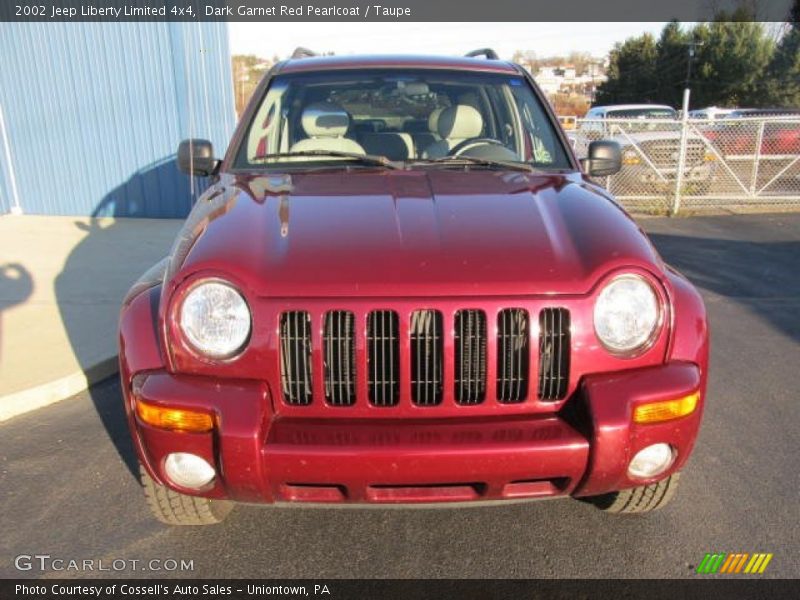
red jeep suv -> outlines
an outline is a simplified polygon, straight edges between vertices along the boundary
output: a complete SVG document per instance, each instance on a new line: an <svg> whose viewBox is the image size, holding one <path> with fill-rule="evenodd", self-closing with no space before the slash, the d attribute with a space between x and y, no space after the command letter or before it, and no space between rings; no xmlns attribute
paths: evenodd
<svg viewBox="0 0 800 600"><path fill-rule="evenodd" d="M704 304L688 280L665 265L641 229L591 177L612 174L621 167L618 144L594 140L580 162L573 154L553 112L528 73L486 50L463 57L299 57L275 65L258 87L223 159L216 161L209 141L194 139L180 143L178 166L212 182L191 212L168 257L139 279L125 300L120 319L120 361L124 400L147 501L158 519L175 525L218 523L234 503L388 504L473 503L569 496L584 498L610 512L644 512L667 503L698 434L706 388L708 339Z"/></svg>

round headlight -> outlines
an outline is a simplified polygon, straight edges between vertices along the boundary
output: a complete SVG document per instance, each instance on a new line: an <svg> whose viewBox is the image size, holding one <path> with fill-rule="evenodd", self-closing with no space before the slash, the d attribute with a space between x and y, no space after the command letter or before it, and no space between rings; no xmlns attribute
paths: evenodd
<svg viewBox="0 0 800 600"><path fill-rule="evenodd" d="M617 353L630 353L642 347L652 340L660 319L658 298L649 283L639 276L631 274L627 274L615 278L603 289L596 301L594 309L594 325L596 333L601 342L611 351Z"/></svg>
<svg viewBox="0 0 800 600"><path fill-rule="evenodd" d="M181 305L179 320L181 329L186 339L193 348L200 353L213 358L228 358L238 353L248 341L251 328L251 318L249 309L242 295L230 285L219 281L209 281L195 286L186 296Z"/></svg>

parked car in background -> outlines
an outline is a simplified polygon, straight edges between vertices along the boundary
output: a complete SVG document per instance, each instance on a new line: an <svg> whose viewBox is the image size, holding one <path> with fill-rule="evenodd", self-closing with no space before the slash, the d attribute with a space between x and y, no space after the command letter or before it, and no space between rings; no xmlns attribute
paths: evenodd
<svg viewBox="0 0 800 600"><path fill-rule="evenodd" d="M710 120L726 118L732 115L737 109L733 108L722 108L714 106L689 111L689 117L693 119L701 119Z"/></svg>
<svg viewBox="0 0 800 600"><path fill-rule="evenodd" d="M730 120L724 120L705 130L705 135L726 158L746 157L751 158L758 152L761 156L780 155L795 156L800 154L800 110L780 110L750 109L748 110L738 110L730 115ZM752 119L750 127L746 119Z"/></svg>
<svg viewBox="0 0 800 600"><path fill-rule="evenodd" d="M702 129L702 133L729 166L733 174L745 185L761 188L766 187L772 191L797 189L800 173L800 109L772 108L738 109L727 118Z"/></svg>
<svg viewBox="0 0 800 600"><path fill-rule="evenodd" d="M688 280L664 263L637 223L593 180L619 171L621 150L615 141L593 141L578 161L545 98L525 69L484 50L467 57L307 57L277 63L257 88L221 161L207 140L186 140L178 148L178 164L187 174L212 177L211 186L196 203L167 258L144 275L125 298L120 321L120 371L126 413L147 502L157 518L175 526L219 523L234 501L251 503L422 504L578 497L614 513L641 513L664 506L675 493L678 475L692 452L702 417L708 373L708 329L702 298Z"/></svg>
<svg viewBox="0 0 800 600"><path fill-rule="evenodd" d="M681 144L681 124L676 110L668 105L645 104L621 104L592 107L574 135L574 147L579 154L585 151L591 141L599 139L608 139L618 142L622 148L623 164L622 172L609 180L609 190L617 196L630 196L645 193L650 194L668 190L674 186L678 170L678 160ZM701 192L711 184L715 171L715 156L709 152L701 136L693 132L687 136L686 155L683 179L685 185L692 188L695 193Z"/></svg>
<svg viewBox="0 0 800 600"><path fill-rule="evenodd" d="M575 129L577 125L577 117L573 115L559 115L558 120L561 125L562 129L566 131L570 131Z"/></svg>
<svg viewBox="0 0 800 600"><path fill-rule="evenodd" d="M667 105L649 104L621 104L617 105L594 106L588 110L584 118L588 119L639 119L643 120L666 119L677 119L678 115L677 111L673 108Z"/></svg>
<svg viewBox="0 0 800 600"><path fill-rule="evenodd" d="M757 117L792 118L800 117L800 108L740 108L733 111L730 116L733 118Z"/></svg>

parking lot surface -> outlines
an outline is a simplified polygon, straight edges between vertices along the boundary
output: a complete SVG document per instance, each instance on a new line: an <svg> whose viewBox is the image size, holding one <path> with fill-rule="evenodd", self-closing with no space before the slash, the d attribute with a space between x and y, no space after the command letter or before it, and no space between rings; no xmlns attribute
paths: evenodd
<svg viewBox="0 0 800 600"><path fill-rule="evenodd" d="M121 411L119 383L113 378L57 405L20 416L0 426L0 577L114 576L115 572L16 570L13 558L23 554L46 554L68 560L191 560L193 571L146 572L125 568L118 576L249 577L521 578L525 577L695 577L694 570L706 552L769 552L775 554L764 577L800 577L797 491L800 487L797 378L800 373L800 214L781 215L643 219L641 223L666 261L680 269L702 290L710 316L712 339L710 386L704 425L694 454L686 468L676 500L662 511L643 517L608 516L585 503L568 499L472 508L398 509L372 508L321 509L239 506L220 527L168 529L151 519L131 470L135 463Z"/></svg>

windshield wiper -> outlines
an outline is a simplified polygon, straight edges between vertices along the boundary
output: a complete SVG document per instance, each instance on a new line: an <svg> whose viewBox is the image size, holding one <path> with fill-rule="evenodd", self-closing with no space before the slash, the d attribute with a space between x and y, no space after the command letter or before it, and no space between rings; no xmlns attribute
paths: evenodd
<svg viewBox="0 0 800 600"><path fill-rule="evenodd" d="M400 168L386 157L378 155L362 154L352 152L329 150L307 150L303 151L282 153L274 153L259 155L250 160L255 161L273 159L297 157L335 157L352 159L364 164L379 166L392 169Z"/></svg>
<svg viewBox="0 0 800 600"><path fill-rule="evenodd" d="M429 165L436 165L438 164L450 166L466 165L474 165L492 167L497 167L507 169L529 172L535 171L534 167L526 163L468 156L449 156L433 159L410 161L414 164Z"/></svg>

